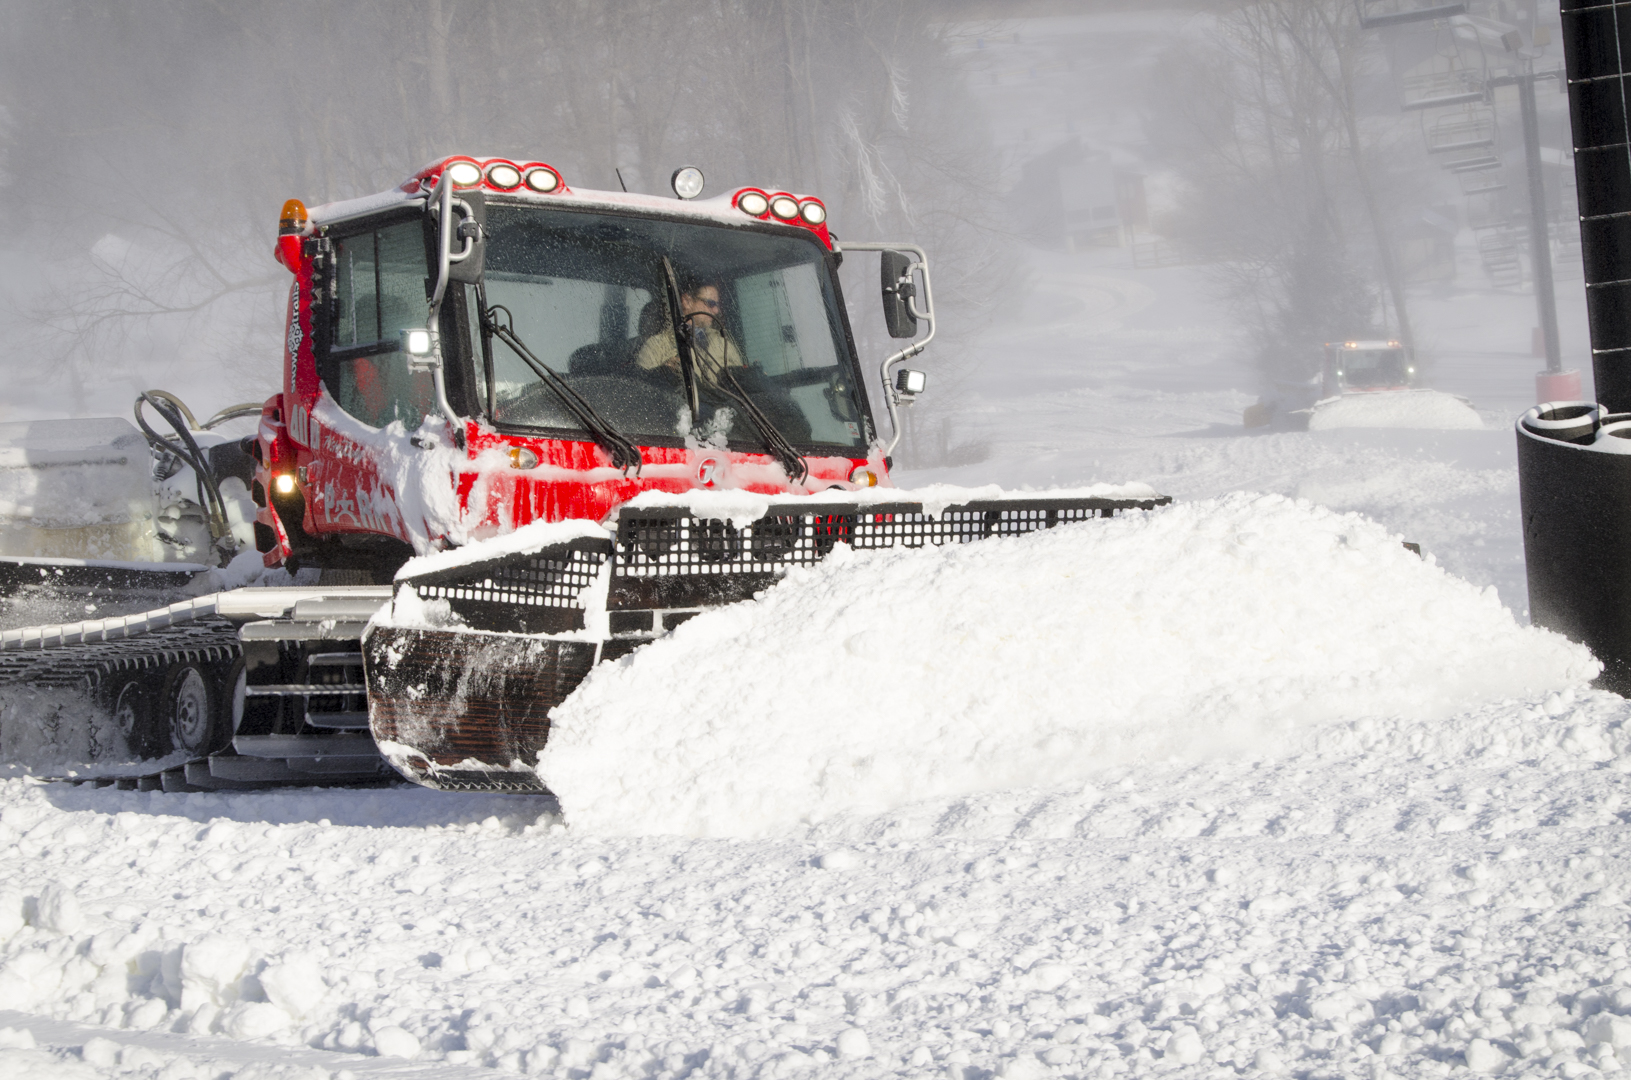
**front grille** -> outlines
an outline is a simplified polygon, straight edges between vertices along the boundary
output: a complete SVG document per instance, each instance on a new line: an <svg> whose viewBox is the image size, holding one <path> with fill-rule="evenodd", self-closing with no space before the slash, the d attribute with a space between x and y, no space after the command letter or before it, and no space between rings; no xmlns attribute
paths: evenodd
<svg viewBox="0 0 1631 1080"><path fill-rule="evenodd" d="M534 553L504 555L406 579L423 600L443 600L473 628L526 633L557 632L583 628L583 611L578 597L593 581L611 552L611 543L587 538Z"/></svg>
<svg viewBox="0 0 1631 1080"><path fill-rule="evenodd" d="M585 627L581 596L610 558L612 572L607 607L614 612L653 609L694 609L742 600L773 584L790 566L814 566L840 543L867 550L967 543L994 536L1014 536L1136 508L1147 509L1170 502L1166 496L1146 499L1020 499L967 503L931 515L918 503L867 505L804 501L773 504L763 517L740 526L724 520L699 517L682 507L625 509L618 514L614 541L583 538L535 552L503 555L401 580L399 586L411 584L423 600L443 600L474 629L527 633L556 633Z"/></svg>
<svg viewBox="0 0 1631 1080"><path fill-rule="evenodd" d="M339 653L315 654L308 657L308 681L314 690L319 687L336 691L325 693L308 692L305 698L306 722L314 727L343 729L366 728L368 724L362 653Z"/></svg>
<svg viewBox="0 0 1631 1080"><path fill-rule="evenodd" d="M860 507L825 504L819 507L775 506L765 516L739 527L723 520L697 518L682 508L625 510L619 515L609 607L616 609L708 606L747 598L772 583L790 566L815 565L839 543L866 550L966 543L994 536L1014 536L1136 508L1149 508L1171 501L1163 496L1146 500L1086 499L1043 499L978 502L946 508L937 516L912 503Z"/></svg>

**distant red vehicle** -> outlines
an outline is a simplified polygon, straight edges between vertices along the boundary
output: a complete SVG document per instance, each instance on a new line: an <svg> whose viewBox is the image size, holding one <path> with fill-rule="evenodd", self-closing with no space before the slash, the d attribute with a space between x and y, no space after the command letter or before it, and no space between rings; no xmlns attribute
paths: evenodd
<svg viewBox="0 0 1631 1080"><path fill-rule="evenodd" d="M1349 340L1325 343L1322 370L1323 397L1332 397L1343 393L1410 389L1417 385L1416 368L1410 352L1396 340Z"/></svg>
<svg viewBox="0 0 1631 1080"><path fill-rule="evenodd" d="M1320 404L1345 394L1413 389L1417 386L1416 368L1411 353L1396 340L1347 340L1323 344L1321 372L1303 382L1277 384L1273 392L1244 410L1243 423L1246 428L1275 427L1305 429L1311 414Z"/></svg>

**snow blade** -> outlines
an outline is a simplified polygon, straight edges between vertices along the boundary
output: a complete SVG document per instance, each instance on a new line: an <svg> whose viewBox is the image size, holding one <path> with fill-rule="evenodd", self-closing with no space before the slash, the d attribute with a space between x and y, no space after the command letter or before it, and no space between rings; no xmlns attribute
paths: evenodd
<svg viewBox="0 0 1631 1080"><path fill-rule="evenodd" d="M527 551L473 557L454 567L399 577L390 616L377 618L363 638L371 731L384 757L406 778L433 788L500 792L543 791L533 767L548 738L550 710L565 700L598 662L626 655L707 608L744 600L775 583L791 566L814 565L843 543L857 549L936 546L1025 533L1170 502L1170 498L1025 498L972 502L931 513L920 503L857 503L805 498L772 501L758 519L740 523L700 516L686 506L623 508L608 539L584 537ZM424 625L429 612L440 625Z"/></svg>
<svg viewBox="0 0 1631 1080"><path fill-rule="evenodd" d="M550 709L564 700L587 674L595 659L595 643L486 633L380 627L365 639L371 732L384 758L406 778L436 789L505 792L542 791L533 767L548 735Z"/></svg>

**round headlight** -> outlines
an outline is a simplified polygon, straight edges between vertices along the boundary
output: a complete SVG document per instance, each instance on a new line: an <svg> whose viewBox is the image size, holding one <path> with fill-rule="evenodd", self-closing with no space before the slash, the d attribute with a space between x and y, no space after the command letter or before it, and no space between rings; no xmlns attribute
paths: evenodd
<svg viewBox="0 0 1631 1080"><path fill-rule="evenodd" d="M465 187L474 185L479 183L481 179L481 170L474 162L460 161L454 163L448 167L448 175L455 186Z"/></svg>
<svg viewBox="0 0 1631 1080"><path fill-rule="evenodd" d="M795 219L798 215L799 210L798 205L794 199L786 195L778 195L770 201L771 212L778 218L789 221Z"/></svg>
<svg viewBox="0 0 1631 1080"><path fill-rule="evenodd" d="M494 187L507 190L517 188L521 182L521 175L517 168L507 163L500 163L489 166L487 173L488 183Z"/></svg>
<svg viewBox="0 0 1631 1080"><path fill-rule="evenodd" d="M556 190L561 184L560 178L553 170L540 167L527 172L525 179L526 185L532 190L543 193L547 193Z"/></svg>
<svg viewBox="0 0 1631 1080"><path fill-rule="evenodd" d="M800 205L800 215L804 221L813 226L819 226L825 221L826 215L825 207L820 202L810 201Z"/></svg>
<svg viewBox="0 0 1631 1080"><path fill-rule="evenodd" d="M878 476L871 470L864 466L857 466L851 473L849 477L850 482L865 487L873 487L878 485Z"/></svg>
<svg viewBox="0 0 1631 1080"><path fill-rule="evenodd" d="M768 210L769 202L764 194L754 191L742 193L737 202L738 208L752 216L761 216Z"/></svg>
<svg viewBox="0 0 1631 1080"><path fill-rule="evenodd" d="M685 200L694 199L702 193L705 181L703 174L698 168L688 166L676 170L671 177L671 185L676 195L681 199Z"/></svg>

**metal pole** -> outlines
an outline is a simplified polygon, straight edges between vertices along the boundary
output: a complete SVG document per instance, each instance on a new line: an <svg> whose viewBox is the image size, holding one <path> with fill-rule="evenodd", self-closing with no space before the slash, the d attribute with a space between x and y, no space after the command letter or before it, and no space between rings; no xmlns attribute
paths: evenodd
<svg viewBox="0 0 1631 1080"><path fill-rule="evenodd" d="M1546 357L1546 372L1557 373L1562 370L1557 317L1541 165L1534 74L1529 73L1516 78L1521 109L1530 207L1530 248L1534 291Z"/></svg>

